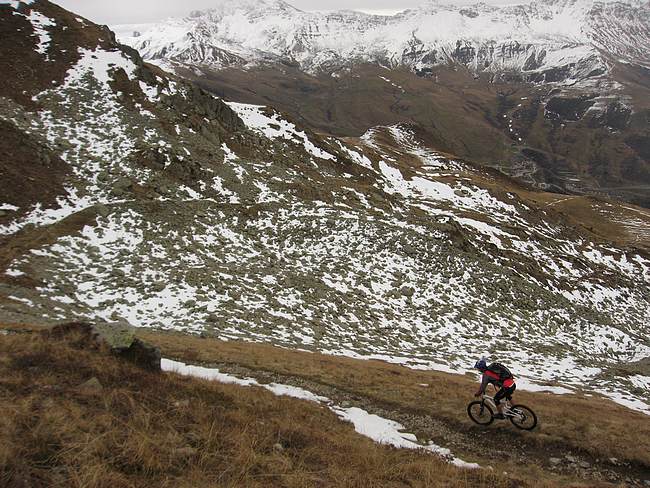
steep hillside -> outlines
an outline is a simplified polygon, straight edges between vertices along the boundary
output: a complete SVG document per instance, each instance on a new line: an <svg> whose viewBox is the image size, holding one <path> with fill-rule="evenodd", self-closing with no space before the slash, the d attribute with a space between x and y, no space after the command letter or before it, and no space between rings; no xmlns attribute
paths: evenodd
<svg viewBox="0 0 650 488"><path fill-rule="evenodd" d="M0 484L4 487L125 488L159 486L206 488L241 486L253 488L272 487L295 488L333 486L361 488L370 484L386 487L429 486L433 483L452 487L479 486L484 487L509 486L507 477L484 470L460 469L429 453L378 445L356 433L351 425L339 421L334 413L318 405L286 397L278 397L259 388L244 388L142 370L107 354L94 350L84 337L49 338L38 335L5 336L0 333L0 396L5 410L0 420Z"/></svg>
<svg viewBox="0 0 650 488"><path fill-rule="evenodd" d="M32 66L24 76L17 73L1 87L0 116L9 136L2 143L0 222L0 321L43 324L73 319L128 321L134 326L181 330L222 338L276 343L283 346L386 359L420 367L466 372L476 356L487 352L515 364L526 387L599 392L635 409L648 412L650 276L650 215L642 208L583 197L566 197L536 191L496 172L432 151L430 135L413 124L374 127L359 138L322 137L271 108L218 100L191 84L143 63L137 52L116 43L110 32L42 0L0 5L1 24L17 41L0 45L0 63ZM18 149L10 140L25 141Z"/></svg>
<svg viewBox="0 0 650 488"><path fill-rule="evenodd" d="M176 486L363 487L371 486L526 487L586 486L604 488L615 486L643 487L649 475L647 417L597 397L518 392L515 399L534 407L542 421L534 432L523 432L504 422L485 427L471 424L465 408L476 386L475 378L433 371L417 371L376 361L362 361L257 344L233 342L140 330L138 335L163 348L163 373L140 368L106 352L80 328L69 324L51 331L32 327L0 326L0 397L6 410L0 421L0 482L3 486L142 487L172 483ZM197 377L183 379L174 372ZM593 417L598 417L598 429L594 428Z"/></svg>
<svg viewBox="0 0 650 488"><path fill-rule="evenodd" d="M305 74L296 68L255 68L244 70L231 68L222 70L177 68L178 73L221 97L258 104L272 104L303 123L324 133L341 136L363 134L369 126L414 122L427 131L430 144L438 150L496 168L522 181L541 189L574 195L585 194L617 198L648 207L650 203L650 161L648 155L649 112L641 93L647 94L647 88L638 91L635 100L639 102L634 111L613 97L594 97L593 93L549 91L548 87L513 82L493 83L474 78L469 72L436 68L431 77L420 77L405 69L389 71L377 66L364 65L341 71L337 76Z"/></svg>
<svg viewBox="0 0 650 488"><path fill-rule="evenodd" d="M247 103L272 104L312 127L334 135L359 136L372 126L415 121L432 134L436 148L501 170L544 189L569 193L607 195L650 207L650 114L647 102L650 84L650 12L646 2L559 1L540 1L518 6L496 7L479 4L467 8L431 3L388 18L347 11L327 14L300 11L281 1L220 2L213 9L159 24L117 26L120 40L140 50L146 59L193 80L215 94Z"/></svg>

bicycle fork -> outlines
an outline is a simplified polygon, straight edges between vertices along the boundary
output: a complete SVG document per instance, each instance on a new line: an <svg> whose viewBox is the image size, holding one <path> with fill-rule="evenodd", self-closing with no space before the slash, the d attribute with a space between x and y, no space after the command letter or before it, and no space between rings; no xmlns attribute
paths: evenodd
<svg viewBox="0 0 650 488"><path fill-rule="evenodd" d="M482 401L480 407L480 416L483 416L485 408L485 403L486 402Z"/></svg>

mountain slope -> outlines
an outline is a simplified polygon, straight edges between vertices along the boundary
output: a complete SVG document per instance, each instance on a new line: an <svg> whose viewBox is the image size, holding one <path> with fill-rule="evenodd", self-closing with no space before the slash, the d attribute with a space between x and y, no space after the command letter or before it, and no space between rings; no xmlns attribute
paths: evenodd
<svg viewBox="0 0 650 488"><path fill-rule="evenodd" d="M52 78L4 86L0 117L16 136L30 141L25 157L48 191L16 192L4 175L0 219L0 303L3 322L51 323L71 319L127 321L136 326L169 329L404 362L412 366L466 371L475 356L486 352L507 359L521 371L521 387L546 388L545 383L562 384L562 391L597 391L647 413L649 372L644 361L650 354L647 317L650 306L649 215L641 208L582 197L571 198L538 192L498 173L432 151L428 133L415 125L376 126L359 138L322 137L269 107L221 101L190 84L143 63L136 52L114 42L108 32L45 1L20 6L0 5L3 27L11 30L21 43L0 45L0 62L29 60L36 73L51 73ZM41 50L40 18L52 42ZM19 171L19 161L6 158L1 167Z"/></svg>
<svg viewBox="0 0 650 488"><path fill-rule="evenodd" d="M58 338L36 333L11 336L0 335L2 400L6 410L0 421L1 462L0 482L4 486L53 487L109 486L114 488L174 485L200 487L245 486L253 488L273 487L362 486L368 483L397 488L407 481L417 487L434 482L452 487L465 486L469 479L474 486L494 487L508 484L507 477L484 470L463 470L427 453L378 445L356 433L351 425L341 421L327 409L285 396L277 397L261 388L246 388L144 370L96 349L95 345L80 333Z"/></svg>
<svg viewBox="0 0 650 488"><path fill-rule="evenodd" d="M242 102L273 105L309 126L338 136L360 136L371 126L416 122L432 135L436 149L499 169L540 188L569 193L604 195L650 206L650 107L647 102L650 85L650 12L645 2L556 1L504 7L480 5L462 8L431 3L388 18L352 12L322 13L301 12L279 1L219 2L217 8L159 24L117 27L119 39L139 49L146 59L193 80L212 93Z"/></svg>

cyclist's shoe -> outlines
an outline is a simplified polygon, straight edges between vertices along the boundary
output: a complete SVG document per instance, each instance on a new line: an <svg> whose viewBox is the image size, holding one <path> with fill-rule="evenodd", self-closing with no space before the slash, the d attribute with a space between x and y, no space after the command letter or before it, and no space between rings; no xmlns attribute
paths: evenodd
<svg viewBox="0 0 650 488"><path fill-rule="evenodd" d="M507 418L502 414L499 413L495 414L494 415L494 419L503 419Z"/></svg>

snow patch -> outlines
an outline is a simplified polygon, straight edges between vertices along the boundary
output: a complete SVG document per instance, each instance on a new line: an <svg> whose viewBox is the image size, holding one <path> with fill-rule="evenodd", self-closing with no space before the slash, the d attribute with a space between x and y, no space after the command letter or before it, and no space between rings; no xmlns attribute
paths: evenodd
<svg viewBox="0 0 650 488"><path fill-rule="evenodd" d="M91 75L100 83L106 85L113 79L112 76L115 70L123 68L129 77L133 79L136 66L131 59L126 58L121 50L107 51L99 48L93 51L89 49L79 48L80 59L75 66L68 71L64 84L64 88L71 87L81 82L86 76Z"/></svg>
<svg viewBox="0 0 650 488"><path fill-rule="evenodd" d="M330 399L315 394L299 387L274 383L268 384L261 384L252 378L241 379L228 374L222 373L217 369L190 365L184 363L163 358L161 362L161 370L183 375L221 382L227 384L235 384L241 386L256 386L264 388L278 396L286 396L317 403L325 404L340 418L353 424L356 431L360 434L378 443L400 448L414 449L427 451L442 457L458 467L469 469L475 469L481 467L475 463L468 463L453 456L450 450L431 443L424 445L418 443L415 435L402 432L405 428L397 422L370 413L357 407L345 408L334 405Z"/></svg>
<svg viewBox="0 0 650 488"><path fill-rule="evenodd" d="M335 156L317 146L310 140L305 132L297 130L296 125L282 118L274 111L270 116L268 113L271 109L261 106L231 102L226 102L239 116L248 127L261 133L271 139L283 139L296 142L302 144L306 152L320 159L332 160L336 160Z"/></svg>
<svg viewBox="0 0 650 488"><path fill-rule="evenodd" d="M48 61L49 59L46 53L51 42L51 38L47 29L56 25L56 22L52 19L35 10L32 10L28 18L32 25L35 33L39 38L39 42L36 49L39 53L45 56Z"/></svg>

